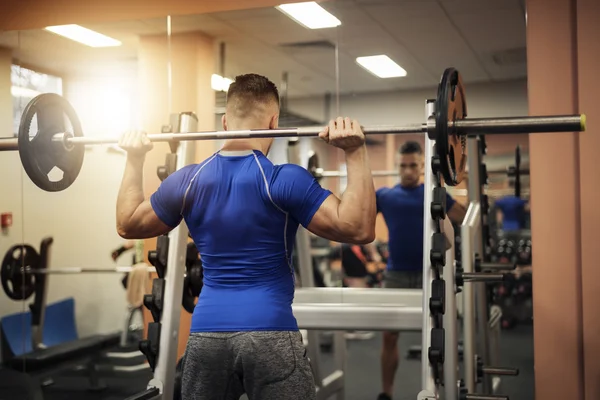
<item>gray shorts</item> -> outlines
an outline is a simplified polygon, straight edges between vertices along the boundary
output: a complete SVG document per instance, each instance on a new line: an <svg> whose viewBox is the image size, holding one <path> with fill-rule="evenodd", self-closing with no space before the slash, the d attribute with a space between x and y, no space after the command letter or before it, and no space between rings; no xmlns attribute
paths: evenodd
<svg viewBox="0 0 600 400"><path fill-rule="evenodd" d="M393 271L387 270L384 272L383 285L381 285L385 288L398 289L422 289L422 279L423 271Z"/></svg>
<svg viewBox="0 0 600 400"><path fill-rule="evenodd" d="M300 331L254 331L252 332L220 332L192 333L188 340L182 367L182 400L238 400L245 392L250 400L316 400L316 389L312 373Z"/></svg>

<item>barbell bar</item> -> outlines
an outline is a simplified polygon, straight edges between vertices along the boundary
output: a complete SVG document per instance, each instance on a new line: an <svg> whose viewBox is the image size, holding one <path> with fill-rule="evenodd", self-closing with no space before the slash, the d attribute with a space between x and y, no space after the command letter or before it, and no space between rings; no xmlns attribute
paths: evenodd
<svg viewBox="0 0 600 400"><path fill-rule="evenodd" d="M347 172L327 170L325 170L322 168L314 168L311 172L316 178L341 177L347 177ZM399 176L399 170L373 170L370 174L374 177L394 177ZM490 174L497 174L501 175L514 176L514 167L510 166L504 169L498 169L487 171L489 175ZM522 170L521 174L529 175L529 170Z"/></svg>
<svg viewBox="0 0 600 400"><path fill-rule="evenodd" d="M465 90L459 72L453 68L447 68L442 75L435 100L436 112L424 123L399 126L368 126L363 128L364 134L406 134L425 133L436 142L436 152L440 160L439 169L446 185L455 186L461 182L465 172L467 151L464 138L468 135L483 134L519 134L584 131L586 123L585 115L534 116L467 119ZM24 168L30 179L40 188L47 191L63 191L75 181L82 167L85 145L116 144L120 138L84 137L81 124L75 111L69 102L59 94L45 93L37 96L28 103L22 115L17 138L0 140L0 151L18 151ZM209 140L290 137L316 137L323 130L321 126L273 129L195 132L191 133L164 133L147 135L151 142L176 142L194 140ZM56 167L63 171L62 180L52 182L47 174ZM31 138L30 131L34 116L37 116L37 133ZM71 129L67 128L67 120Z"/></svg>
<svg viewBox="0 0 600 400"><path fill-rule="evenodd" d="M118 267L106 268L73 267L65 267L44 269L22 268L15 273L32 274L34 275L39 274L49 275L60 274L69 274L92 273L127 273L133 270L133 266L116 266ZM146 266L147 272L156 272L156 268L152 266Z"/></svg>
<svg viewBox="0 0 600 400"><path fill-rule="evenodd" d="M314 177L318 179L322 178L333 177L346 177L348 173L340 171L328 171L321 168L315 168L310 171ZM382 170L378 171L376 170L371 172L372 177L380 177L397 176L399 175L398 171L394 170Z"/></svg>
<svg viewBox="0 0 600 400"><path fill-rule="evenodd" d="M585 131L585 115L581 115L508 117L499 118L459 120L448 124L448 129L458 131L460 135L466 135L482 133L489 134L516 134ZM314 127L282 128L276 129L252 130L210 131L199 132L152 134L146 135L151 142L171 142L205 140L243 139L254 138L316 137L323 129L322 125ZM52 133L52 142L62 144L67 151L77 145L89 145L118 144L120 138L114 137L84 137L74 136L71 132ZM363 127L363 133L367 135L382 134L411 134L426 133L430 135L434 133L436 126L431 120L427 124L399 126L371 126ZM0 151L19 151L19 144L17 138L0 139ZM37 96L53 95L48 93Z"/></svg>

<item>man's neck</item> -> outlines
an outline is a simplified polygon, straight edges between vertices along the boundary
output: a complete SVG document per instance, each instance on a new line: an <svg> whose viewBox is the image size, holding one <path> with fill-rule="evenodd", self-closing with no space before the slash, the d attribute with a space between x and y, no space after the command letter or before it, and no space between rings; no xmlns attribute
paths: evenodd
<svg viewBox="0 0 600 400"><path fill-rule="evenodd" d="M230 139L226 140L221 150L228 151L257 150L263 152L261 153L266 154L268 150L267 147L268 145L259 139Z"/></svg>

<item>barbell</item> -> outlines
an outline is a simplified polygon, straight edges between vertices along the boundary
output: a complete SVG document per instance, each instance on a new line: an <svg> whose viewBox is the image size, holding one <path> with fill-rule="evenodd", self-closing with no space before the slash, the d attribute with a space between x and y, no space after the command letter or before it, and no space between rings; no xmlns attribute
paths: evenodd
<svg viewBox="0 0 600 400"><path fill-rule="evenodd" d="M439 169L447 185L454 186L461 182L465 174L467 151L465 139L467 135L482 134L517 134L585 131L585 115L534 116L467 119L465 90L460 73L455 68L446 68L437 89L436 112L425 123L400 126L376 126L363 128L364 134L406 134L425 133L436 142L436 152L440 160ZM26 107L22 115L17 138L0 140L0 151L18 151L24 169L31 180L41 189L52 192L65 190L75 181L82 167L85 145L116 144L120 138L84 138L81 124L75 111L69 102L61 96L53 93L43 93L32 99ZM292 137L316 137L324 127L301 127L294 128L224 131L210 131L190 133L153 134L147 135L151 142L173 142L197 140ZM47 174L56 167L63 171L63 178L52 182ZM37 116L37 132L31 137L30 132L34 116Z"/></svg>
<svg viewBox="0 0 600 400"><path fill-rule="evenodd" d="M126 273L132 270L134 266L119 266L108 268L82 267L40 268L42 261L41 256L32 245L24 244L18 244L9 248L2 261L0 268L0 278L3 289L7 296L14 300L26 300L34 293L36 276L41 275L95 273ZM201 265L195 264L186 267L186 272L184 276L184 298L187 292L193 298L198 297L203 285L203 273ZM156 272L156 268L148 265L147 272Z"/></svg>

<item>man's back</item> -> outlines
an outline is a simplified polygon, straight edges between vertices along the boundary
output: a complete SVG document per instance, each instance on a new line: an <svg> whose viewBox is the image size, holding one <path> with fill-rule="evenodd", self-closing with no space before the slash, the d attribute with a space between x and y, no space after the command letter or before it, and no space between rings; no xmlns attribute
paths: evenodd
<svg viewBox="0 0 600 400"><path fill-rule="evenodd" d="M151 200L158 215L173 215L167 209L179 208L201 256L204 270L204 286L192 319L192 332L213 331L294 330L298 327L291 311L294 290L293 271L290 260L295 236L299 223L307 224L330 192L322 189L304 168L294 165L273 165L260 151L220 151L199 164L187 166L169 177Z"/></svg>

